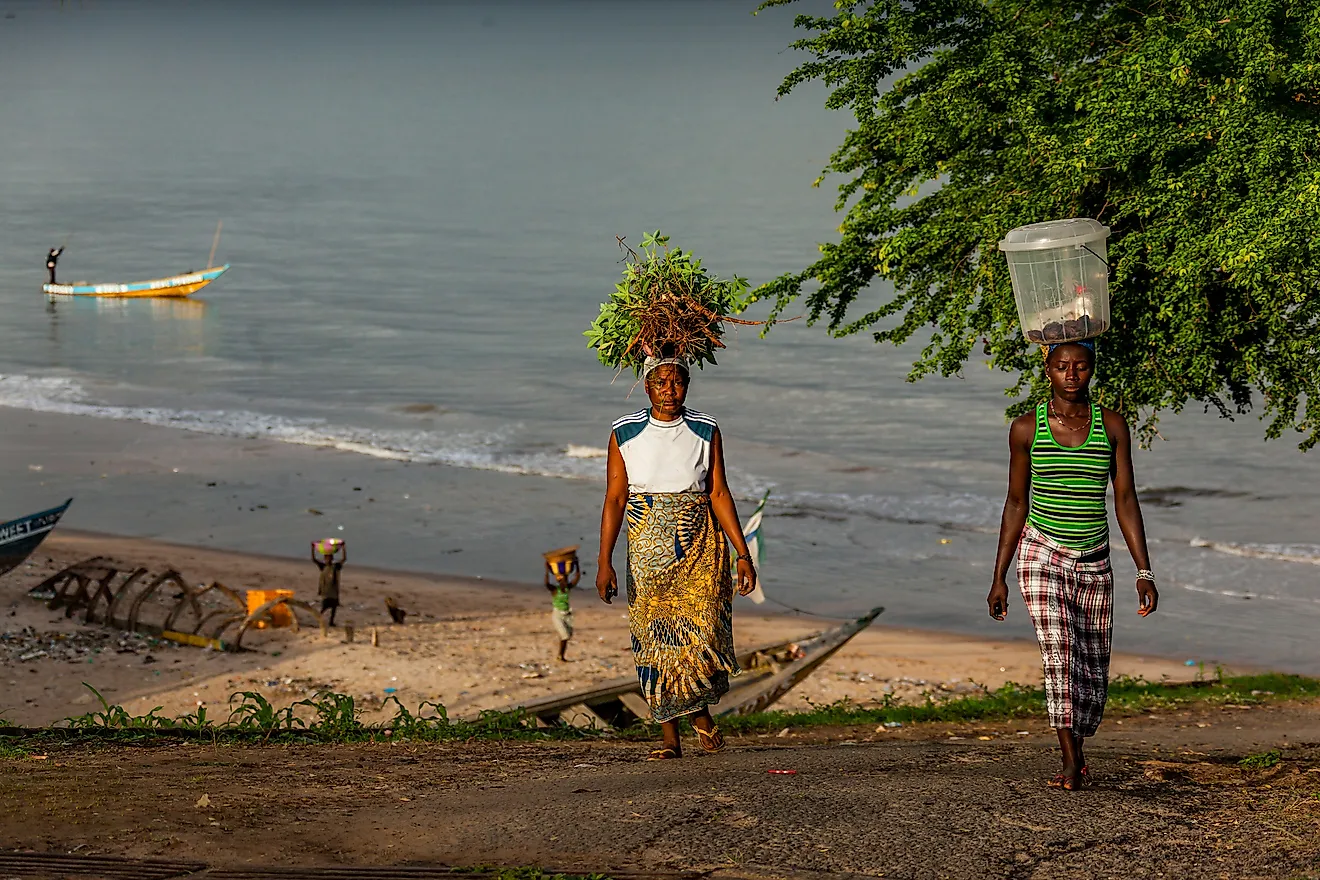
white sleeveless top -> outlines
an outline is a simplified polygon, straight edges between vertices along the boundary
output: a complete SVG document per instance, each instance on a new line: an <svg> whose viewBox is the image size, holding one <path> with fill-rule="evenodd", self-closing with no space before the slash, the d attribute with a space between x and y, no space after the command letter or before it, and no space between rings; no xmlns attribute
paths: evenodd
<svg viewBox="0 0 1320 880"><path fill-rule="evenodd" d="M711 466L711 446L717 426L715 419L697 411L685 408L681 417L671 422L657 421L647 408L620 418L613 424L613 434L625 464L631 494L653 494L707 491L707 480Z"/></svg>

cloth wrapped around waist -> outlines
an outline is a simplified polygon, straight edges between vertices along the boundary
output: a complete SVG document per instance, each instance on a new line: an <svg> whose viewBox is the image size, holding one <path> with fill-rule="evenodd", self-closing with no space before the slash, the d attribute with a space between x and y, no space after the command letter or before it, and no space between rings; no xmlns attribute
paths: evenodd
<svg viewBox="0 0 1320 880"><path fill-rule="evenodd" d="M696 712L718 700L728 689L730 675L739 672L732 639L732 607L733 589L726 539L712 512L709 495L703 493L633 494L627 502L628 554L627 589L632 646L641 689L656 721L665 721Z"/></svg>

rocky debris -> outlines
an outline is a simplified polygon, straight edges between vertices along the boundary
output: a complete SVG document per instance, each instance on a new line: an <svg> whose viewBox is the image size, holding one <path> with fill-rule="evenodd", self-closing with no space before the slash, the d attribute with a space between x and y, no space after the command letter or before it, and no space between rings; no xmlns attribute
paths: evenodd
<svg viewBox="0 0 1320 880"><path fill-rule="evenodd" d="M342 682L336 679L326 680L305 677L295 678L286 676L279 678L249 678L245 680L231 679L225 683L229 691L257 690L301 698L307 698L326 691L337 692L342 689Z"/></svg>
<svg viewBox="0 0 1320 880"><path fill-rule="evenodd" d="M900 701L911 700L924 700L927 696L937 699L976 694L988 693L989 689L984 685L965 680L933 681L919 678L903 677L888 678L875 676L871 673L854 670L835 672L835 681L868 684L880 693Z"/></svg>
<svg viewBox="0 0 1320 880"><path fill-rule="evenodd" d="M150 653L181 647L174 643L138 633L116 631L98 628L85 628L70 632L56 631L38 632L35 628L28 626L20 629L0 631L0 664L23 663L46 659L75 663L86 662L103 653L144 655L146 663L156 662Z"/></svg>

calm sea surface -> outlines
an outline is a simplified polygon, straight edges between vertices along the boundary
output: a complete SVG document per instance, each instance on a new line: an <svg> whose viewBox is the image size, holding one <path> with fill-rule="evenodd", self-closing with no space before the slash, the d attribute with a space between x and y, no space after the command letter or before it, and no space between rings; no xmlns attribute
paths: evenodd
<svg viewBox="0 0 1320 880"><path fill-rule="evenodd" d="M358 561L522 580L539 577L539 551L578 540L593 560L604 464L577 447L603 447L612 418L642 406L642 395L598 365L580 337L619 272L616 237L662 228L719 273L741 273L758 282L803 265L836 233L831 190L810 188L849 120L826 111L818 87L775 102L775 87L793 65L791 11L750 16L751 2L432 2L291 4L226 2L57 4L6 0L0 27L0 405L175 428L179 445L200 433L346 450L331 463L310 449L296 485L276 484L241 453L226 465L233 483L277 511L284 495L324 499L344 483L362 483L377 502L335 511ZM778 326L767 341L743 330L718 368L697 374L690 403L721 419L737 491L750 500L770 488L765 585L775 599L835 614L886 605L885 621L992 635L1029 635L1023 613L998 626L983 611L1005 478L1004 378L973 361L961 379L904 382L914 352L831 338L801 323ZM1159 614L1143 622L1132 615L1131 562L1119 548L1119 648L1320 672L1311 641L1320 623L1319 463L1286 440L1266 445L1254 418L1232 424L1197 412L1167 419L1162 443L1136 461L1163 598ZM261 518L146 477L114 497L94 473L21 470L0 479L1 518L75 494L68 525L297 555L322 524L290 515ZM217 220L225 221L217 259L234 268L195 302L47 301L40 293L44 250L67 241L60 280L132 281L204 266Z"/></svg>

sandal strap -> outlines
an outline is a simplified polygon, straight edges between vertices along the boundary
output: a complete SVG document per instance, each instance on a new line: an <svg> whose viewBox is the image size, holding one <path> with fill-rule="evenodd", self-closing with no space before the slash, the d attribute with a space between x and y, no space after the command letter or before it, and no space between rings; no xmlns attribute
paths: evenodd
<svg viewBox="0 0 1320 880"><path fill-rule="evenodd" d="M698 733L702 749L709 753L715 753L723 751L727 744L720 732L718 726L712 725L711 731L704 731L694 726L694 728Z"/></svg>

